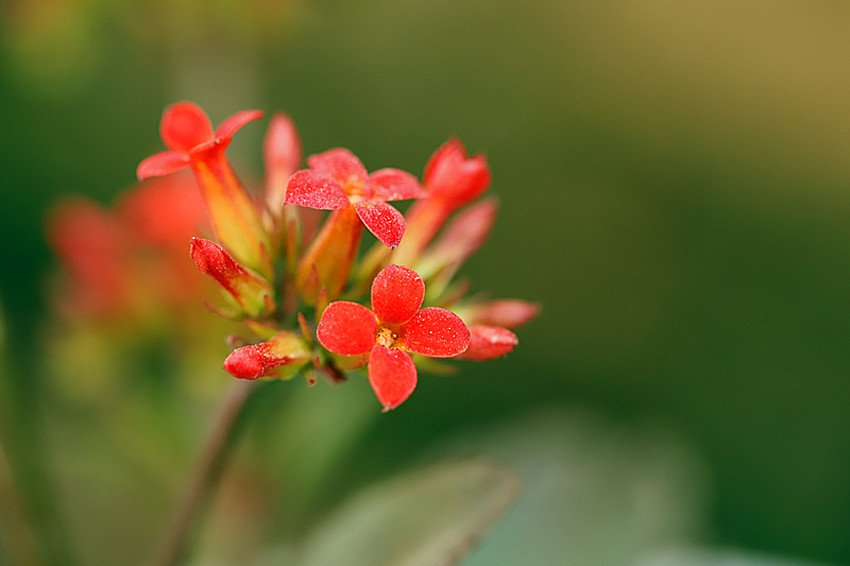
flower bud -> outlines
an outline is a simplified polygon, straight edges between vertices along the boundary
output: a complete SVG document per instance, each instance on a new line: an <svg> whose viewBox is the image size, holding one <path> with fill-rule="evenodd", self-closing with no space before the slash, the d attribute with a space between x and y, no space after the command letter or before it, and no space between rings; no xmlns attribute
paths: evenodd
<svg viewBox="0 0 850 566"><path fill-rule="evenodd" d="M505 355L514 349L518 343L518 337L512 332L502 327L475 325L469 327L470 333L470 344L466 351L459 355L457 358L474 361L485 361Z"/></svg>
<svg viewBox="0 0 850 566"><path fill-rule="evenodd" d="M233 351L225 360L223 368L235 378L253 380L263 377L286 379L293 377L301 367L310 362L311 356L308 346L297 332L283 331L268 341L258 344L244 346Z"/></svg>
<svg viewBox="0 0 850 566"><path fill-rule="evenodd" d="M276 214L283 206L288 179L299 169L302 159L302 148L299 136L292 119L285 114L279 113L273 116L264 139L264 158L266 173L265 197L269 210Z"/></svg>
<svg viewBox="0 0 850 566"><path fill-rule="evenodd" d="M517 329L536 317L540 311L539 304L517 299L501 299L475 304L463 309L461 313L462 318L470 324L480 325L499 326L511 329Z"/></svg>
<svg viewBox="0 0 850 566"><path fill-rule="evenodd" d="M190 248L190 254L196 266L202 272L216 280L227 293L232 296L249 317L256 317L274 310L273 298L274 294L272 286L264 279L254 274L239 264L220 246L210 241L193 237Z"/></svg>

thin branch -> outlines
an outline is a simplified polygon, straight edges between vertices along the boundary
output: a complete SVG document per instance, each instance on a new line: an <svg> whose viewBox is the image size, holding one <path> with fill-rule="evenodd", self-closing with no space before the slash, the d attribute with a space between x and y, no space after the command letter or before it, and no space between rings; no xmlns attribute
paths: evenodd
<svg viewBox="0 0 850 566"><path fill-rule="evenodd" d="M201 451L159 546L158 547L150 566L174 566L183 557L190 538L194 533L203 510L208 504L216 484L222 473L239 430L243 411L251 394L257 385L252 381L236 380L227 393L225 398L210 423Z"/></svg>

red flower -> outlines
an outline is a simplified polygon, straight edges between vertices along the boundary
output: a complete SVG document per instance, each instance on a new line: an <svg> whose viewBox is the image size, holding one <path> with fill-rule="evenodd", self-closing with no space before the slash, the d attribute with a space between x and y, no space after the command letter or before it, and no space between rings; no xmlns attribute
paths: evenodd
<svg viewBox="0 0 850 566"><path fill-rule="evenodd" d="M388 246L395 247L400 243L405 229L405 221L400 212L386 201L421 198L424 194L417 180L410 174L397 169L386 168L368 174L361 161L347 149L337 148L309 157L307 161L311 169L296 171L287 185L285 203L326 210L337 210L353 206L362 222L379 240Z"/></svg>
<svg viewBox="0 0 850 566"><path fill-rule="evenodd" d="M163 114L160 126L162 139L171 151L156 154L142 161L138 167L137 174L140 179L168 174L188 166L192 171L203 196L212 227L219 241L242 263L271 280L274 271L271 258L272 245L255 204L237 178L224 154L234 133L247 123L262 118L263 112L251 110L238 112L227 119L214 131L206 113L194 103L183 101L169 106Z"/></svg>
<svg viewBox="0 0 850 566"><path fill-rule="evenodd" d="M203 279L186 259L186 242L204 222L201 198L191 179L180 174L166 178L145 181L124 194L113 208L105 208L86 199L72 199L61 204L52 212L48 223L50 243L61 261L70 288L59 297L60 308L70 314L109 320L151 318L148 313L157 307L172 310L195 304L204 287Z"/></svg>
<svg viewBox="0 0 850 566"><path fill-rule="evenodd" d="M408 398L415 388L417 380L417 372L409 352L435 357L454 357L464 352L470 344L470 332L461 319L450 311L440 308L419 309L424 299L425 287L422 278L414 271L408 268L391 264L382 270L373 281L371 295L373 312L358 303L343 301L333 302L325 309L317 329L317 336L322 345L332 352L346 356L368 356L368 371L370 383L385 411L395 408Z"/></svg>
<svg viewBox="0 0 850 566"><path fill-rule="evenodd" d="M437 198L443 200L447 208L456 209L482 195L491 182L491 175L487 162L486 157L480 154L470 158L460 140L452 138L437 150L432 156L426 166L423 177L423 183L428 189L428 198Z"/></svg>
<svg viewBox="0 0 850 566"><path fill-rule="evenodd" d="M407 215L408 235L404 242L394 253L392 261L410 266L416 261L453 212L482 195L490 185L491 173L485 156L480 154L469 158L463 144L457 138L452 138L444 144L431 156L424 170L423 183L427 196L412 205Z"/></svg>
<svg viewBox="0 0 850 566"><path fill-rule="evenodd" d="M132 254L130 250L134 237L117 217L94 202L81 199L72 199L58 206L49 219L49 242L65 267L70 285L67 296L62 298L62 308L68 312L109 319L125 316L133 304Z"/></svg>
<svg viewBox="0 0 850 566"><path fill-rule="evenodd" d="M163 141L171 151L158 153L142 161L137 169L137 176L141 179L156 176L162 176L191 165L192 161L203 159L204 153L216 147L223 149L228 146L234 134L247 123L262 118L264 112L256 110L239 111L228 118L214 131L207 115L200 107L193 103L184 101L169 106L164 113L160 126L160 133Z"/></svg>

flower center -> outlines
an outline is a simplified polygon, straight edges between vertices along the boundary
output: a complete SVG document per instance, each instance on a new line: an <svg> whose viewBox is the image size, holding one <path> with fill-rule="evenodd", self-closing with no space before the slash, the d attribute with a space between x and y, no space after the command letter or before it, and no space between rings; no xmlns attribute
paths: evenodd
<svg viewBox="0 0 850 566"><path fill-rule="evenodd" d="M399 341L399 334L397 330L385 325L379 325L376 331L376 343L388 348L395 348L400 347L398 343Z"/></svg>

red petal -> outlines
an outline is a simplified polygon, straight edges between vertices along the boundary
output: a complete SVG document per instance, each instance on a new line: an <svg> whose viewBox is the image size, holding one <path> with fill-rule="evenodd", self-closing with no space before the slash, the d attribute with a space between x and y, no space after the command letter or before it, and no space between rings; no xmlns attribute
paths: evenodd
<svg viewBox="0 0 850 566"><path fill-rule="evenodd" d="M355 204L355 208L359 217L370 231L383 243L393 249L401 242L405 228L405 222L401 213L392 206L382 201L362 201Z"/></svg>
<svg viewBox="0 0 850 566"><path fill-rule="evenodd" d="M457 139L451 139L435 152L427 164L423 178L423 182L426 186L430 195L440 197L453 208L457 208L481 195L490 184L491 176L485 155L477 155L468 159L464 145Z"/></svg>
<svg viewBox="0 0 850 566"><path fill-rule="evenodd" d="M310 156L307 161L310 168L330 175L342 186L346 193L353 194L360 194L366 182L367 176L366 170L362 163L355 155L345 148L335 148L322 153Z"/></svg>
<svg viewBox="0 0 850 566"><path fill-rule="evenodd" d="M494 326L486 326L478 325L469 327L470 333L470 343L468 349L458 357L463 359L477 361L484 361L499 357L508 353L514 349L518 343L518 338L514 333L505 328Z"/></svg>
<svg viewBox="0 0 850 566"><path fill-rule="evenodd" d="M285 203L326 210L348 208L349 200L338 183L328 175L320 172L309 170L302 170L295 173L288 182L286 190Z"/></svg>
<svg viewBox="0 0 850 566"><path fill-rule="evenodd" d="M139 180L143 180L152 177L163 176L181 169L189 165L189 159L185 154L173 151L168 151L155 154L143 160L139 165L136 173Z"/></svg>
<svg viewBox="0 0 850 566"><path fill-rule="evenodd" d="M445 309L431 307L417 312L410 321L401 328L401 334L399 341L404 349L415 354L421 354L435 358L450 358L456 356L466 350L469 345L469 330L458 315Z"/></svg>
<svg viewBox="0 0 850 566"><path fill-rule="evenodd" d="M163 140L170 149L180 152L187 153L196 146L213 139L213 132L211 123L205 112L197 105L191 102L182 101L167 107L163 115L160 126L160 132Z"/></svg>
<svg viewBox="0 0 850 566"><path fill-rule="evenodd" d="M396 169L387 168L373 172L369 177L373 198L386 201L390 201L420 198L426 196L419 183L415 177L409 173Z"/></svg>
<svg viewBox="0 0 850 566"><path fill-rule="evenodd" d="M372 308L379 321L387 323L400 324L409 321L419 309L424 299L425 287L423 280L416 272L409 268L391 264L382 270L375 278L372 284L371 293Z"/></svg>
<svg viewBox="0 0 850 566"><path fill-rule="evenodd" d="M317 329L317 337L321 344L330 351L342 355L358 355L368 353L375 344L375 334L377 322L372 312L362 305L346 301L339 301L330 304L324 311Z"/></svg>
<svg viewBox="0 0 850 566"><path fill-rule="evenodd" d="M470 341L470 332L459 316L445 309L439 308L426 308L419 311L403 326L401 340L406 350L433 357L453 357L463 352L468 348Z"/></svg>
<svg viewBox="0 0 850 566"><path fill-rule="evenodd" d="M415 388L417 381L417 374L415 366L410 356L402 350L396 349L390 349L376 344L370 355L368 371L370 383L385 412L396 408L410 396Z"/></svg>
<svg viewBox="0 0 850 566"><path fill-rule="evenodd" d="M230 138L240 129L249 122L261 119L265 113L259 110L246 110L235 113L226 119L215 129L215 138Z"/></svg>
<svg viewBox="0 0 850 566"><path fill-rule="evenodd" d="M462 162L466 157L466 152L465 148L460 140L456 138L451 138L437 149L427 162L423 175L423 182L427 185L431 185L436 178L439 177L443 170Z"/></svg>

